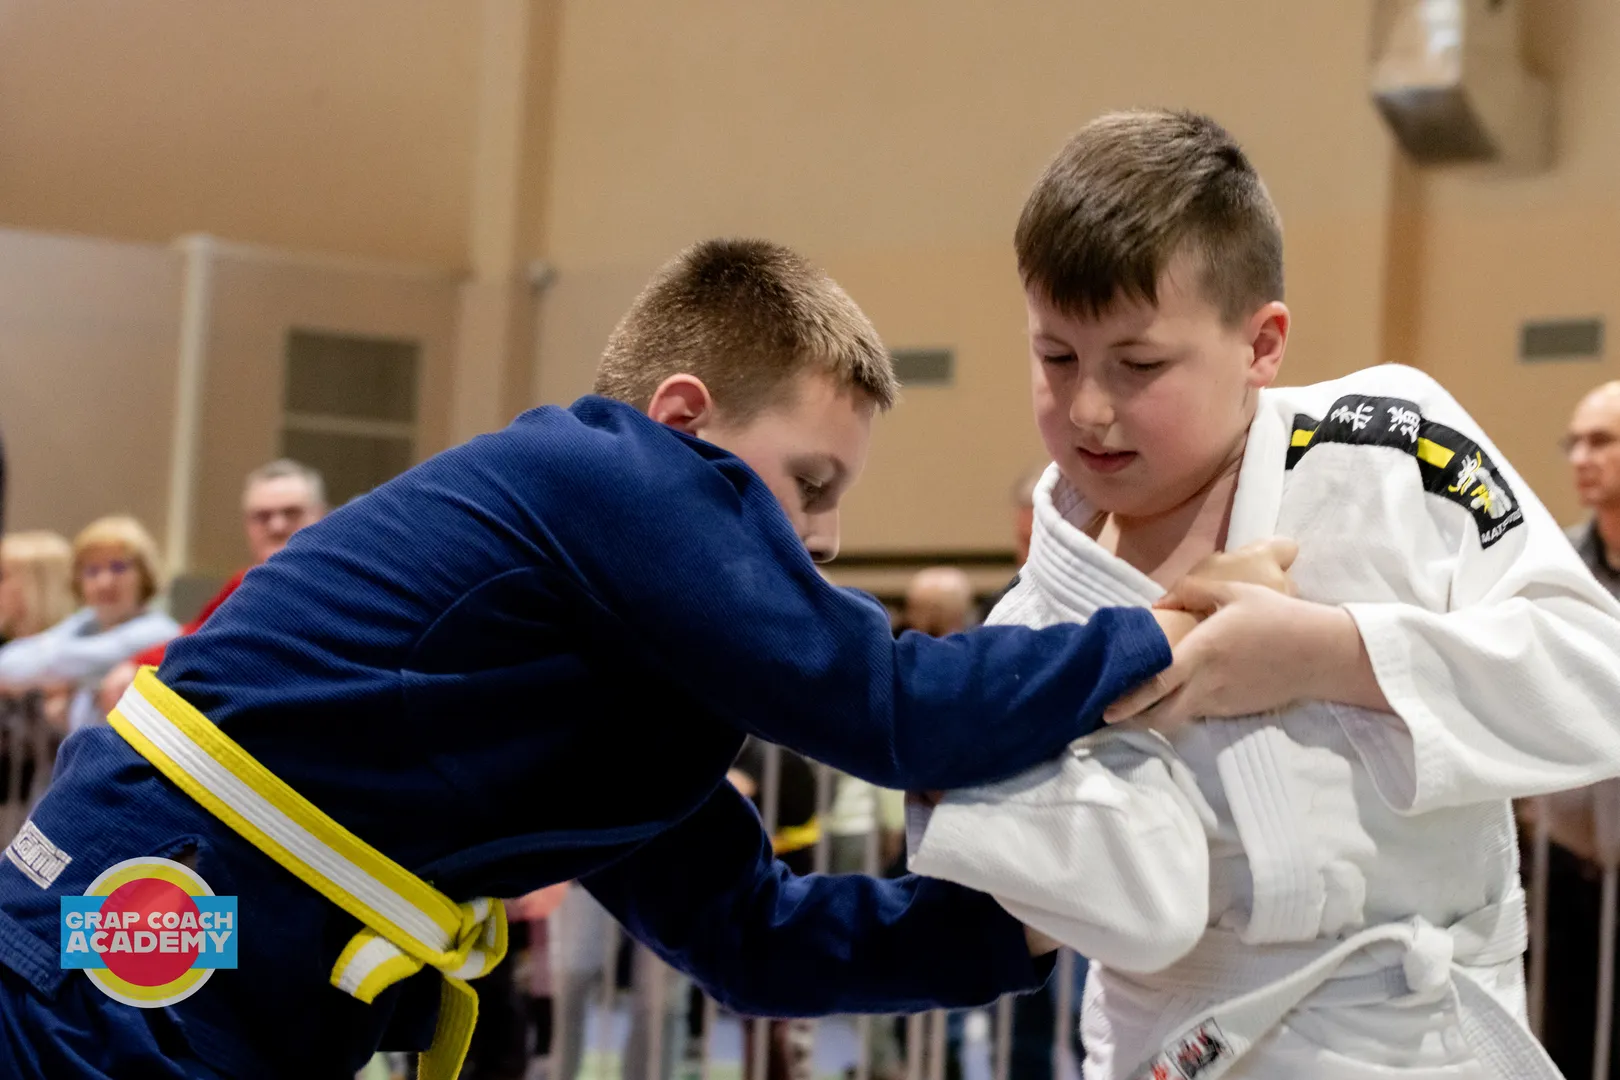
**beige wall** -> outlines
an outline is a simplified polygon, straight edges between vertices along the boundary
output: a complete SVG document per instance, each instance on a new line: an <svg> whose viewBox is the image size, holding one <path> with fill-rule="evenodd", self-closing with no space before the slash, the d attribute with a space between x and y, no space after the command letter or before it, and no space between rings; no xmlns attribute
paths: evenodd
<svg viewBox="0 0 1620 1080"><path fill-rule="evenodd" d="M1580 516L1556 442L1579 395L1601 380L1620 377L1616 333L1620 331L1620 6L1609 0L1566 0L1528 5L1526 44L1531 64L1554 79L1556 104L1555 165L1546 174L1518 179L1471 168L1425 172L1419 183L1421 233L1414 339L1421 361L1475 414L1545 502L1566 522ZM1605 316L1609 333L1608 356L1602 363L1523 364L1516 361L1518 327L1527 318Z"/></svg>
<svg viewBox="0 0 1620 1080"><path fill-rule="evenodd" d="M957 349L958 381L951 390L916 389L880 427L872 467L850 501L845 528L847 549L1007 547L1006 494L1013 476L1039 455L1028 414L1021 303L1010 252L1011 231L1027 187L1069 131L1109 106L1171 103L1214 111L1248 143L1282 206L1289 237L1291 296L1299 322L1289 370L1299 380L1345 371L1379 359L1390 149L1364 95L1370 4L1184 4L1168 19L1159 5L1037 2L939 5L918 0L877 5L852 0L799 6L715 0L678 4L565 4L561 24L545 235L561 277L541 316L539 393L560 402L584 390L601 341L645 274L676 249L709 234L759 233L798 246L823 263L862 303L892 346L950 345Z"/></svg>
<svg viewBox="0 0 1620 1080"><path fill-rule="evenodd" d="M183 288L189 266L178 248L0 230L0 433L5 439L8 481L6 526L11 529L50 528L70 535L98 515L133 512L167 548L171 501L170 472L175 444ZM364 336L413 339L421 342L417 452L425 458L451 442L452 365L460 289L457 275L343 260L323 260L204 240L211 255L187 565L178 569L209 577L227 576L245 559L238 501L243 476L279 453L286 332L298 328Z"/></svg>
<svg viewBox="0 0 1620 1080"><path fill-rule="evenodd" d="M446 439L492 425L530 401L567 401L586 390L604 337L649 272L673 251L703 236L763 234L803 248L849 287L893 346L953 346L959 363L955 387L913 390L879 429L872 468L848 505L847 549L1005 547L1008 481L1040 454L1028 417L1021 307L1009 249L1012 226L1029 183L1068 132L1106 107L1172 103L1212 111L1246 141L1284 213L1296 330L1284 377L1307 382L1388 358L1420 364L1454 388L1560 515L1574 513L1554 443L1570 402L1616 363L1522 367L1513 359L1517 325L1532 316L1615 315L1620 258L1620 8L1607 0L1528 2L1528 52L1556 82L1558 162L1549 174L1526 179L1401 165L1365 94L1374 0L1326 5L1237 0L1224 4L829 2L802 6L718 0L669 5L647 0L356 0L249 5L153 0L110 5L0 0L0 222L159 242L196 230L288 249L400 259L472 273L450 318ZM160 350L150 329L116 339L138 362L103 381L99 349L63 385L142 386L152 408L169 408L173 325L164 317ZM95 434L63 425L85 446L159 447L145 505L160 506L168 442L97 408ZM55 445L7 397L0 409L20 461L53 460ZM208 443L220 473L208 498L224 501L247 450ZM536 306L521 280L524 263L548 259L559 277ZM148 311L149 296L113 297L84 285L85 310ZM235 559L234 522L199 548L211 563ZM270 392L264 373L235 377L211 370L211 386ZM0 355L0 379L31 391L27 361ZM0 301L21 311L29 274L11 265L0 271L24 290ZM13 510L35 515L21 464ZM500 161L501 174L474 184L475 162Z"/></svg>
<svg viewBox="0 0 1620 1080"><path fill-rule="evenodd" d="M240 512L241 481L249 471L278 455L284 393L286 334L294 328L360 336L419 340L422 346L419 386L418 454L423 458L445 447L448 442L451 374L459 284L453 276L287 258L274 253L225 247L213 259L210 314L202 384L203 397L189 569L224 576L241 566L245 554Z"/></svg>
<svg viewBox="0 0 1620 1080"><path fill-rule="evenodd" d="M180 302L180 259L168 248L0 230L0 431L7 447L7 529L50 528L69 536L98 516L119 511L135 514L163 543L169 459L174 410L176 340Z"/></svg>
<svg viewBox="0 0 1620 1080"><path fill-rule="evenodd" d="M479 35L478 6L465 0L281 0L253 3L182 0L0 0L0 224L162 242L195 230L289 248L463 265L470 194Z"/></svg>

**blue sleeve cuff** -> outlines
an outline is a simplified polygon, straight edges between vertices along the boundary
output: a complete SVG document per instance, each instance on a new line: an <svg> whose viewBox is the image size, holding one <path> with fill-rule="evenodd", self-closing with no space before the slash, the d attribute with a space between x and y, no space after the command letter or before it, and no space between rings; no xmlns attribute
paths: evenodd
<svg viewBox="0 0 1620 1080"><path fill-rule="evenodd" d="M1074 737L1082 737L1106 726L1101 714L1104 708L1170 666L1172 659L1172 648L1149 608L1131 607L1113 607L1098 610L1088 622L1088 628L1103 634L1114 650L1101 682L1082 689L1082 700L1089 700L1091 706L1081 718L1080 729Z"/></svg>

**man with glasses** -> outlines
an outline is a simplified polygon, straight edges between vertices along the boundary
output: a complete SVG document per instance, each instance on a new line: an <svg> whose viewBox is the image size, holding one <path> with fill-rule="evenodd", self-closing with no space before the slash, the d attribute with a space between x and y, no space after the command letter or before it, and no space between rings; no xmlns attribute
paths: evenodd
<svg viewBox="0 0 1620 1080"><path fill-rule="evenodd" d="M1600 385L1585 396L1575 409L1563 446L1573 470L1577 492L1583 506L1592 512L1589 520L1568 530L1570 539L1596 577L1620 599L1620 379Z"/></svg>
<svg viewBox="0 0 1620 1080"><path fill-rule="evenodd" d="M1598 985L1599 930L1603 901L1600 877L1604 860L1601 838L1614 830L1600 827L1614 801L1612 787L1602 785L1520 803L1521 824L1530 832L1544 815L1550 842L1546 850L1545 935L1541 1042L1566 1076L1593 1075L1595 1007ZM1580 502L1591 516L1566 531L1570 540L1598 581L1620 600L1620 381L1611 381L1593 389L1577 404L1562 442Z"/></svg>
<svg viewBox="0 0 1620 1080"><path fill-rule="evenodd" d="M244 527L255 567L283 549L296 531L321 519L327 511L323 477L317 470L288 459L281 459L255 469L245 480L243 494ZM111 669L101 684L96 699L102 711L109 712L132 682L139 667L161 665L167 645L158 645ZM246 568L229 579L220 590L181 631L182 635L195 632L239 585L247 572Z"/></svg>

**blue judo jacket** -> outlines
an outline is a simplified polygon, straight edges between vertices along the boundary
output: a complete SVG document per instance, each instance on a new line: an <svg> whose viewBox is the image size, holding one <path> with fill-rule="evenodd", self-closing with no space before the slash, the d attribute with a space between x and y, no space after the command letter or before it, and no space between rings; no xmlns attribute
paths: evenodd
<svg viewBox="0 0 1620 1080"><path fill-rule="evenodd" d="M159 676L263 764L344 826L455 899L512 895L577 878L638 938L733 1008L760 1015L902 1010L974 1004L1040 984L1048 967L1028 958L1020 926L986 897L944 882L791 875L774 857L754 811L723 779L746 734L752 733L885 787L935 790L991 781L1023 770L1096 727L1105 704L1169 663L1166 640L1145 610L1104 611L1085 626L984 628L945 639L891 634L884 611L869 597L825 583L766 485L738 458L607 399L584 398L570 409L544 408L426 462L296 535L285 551L254 570L200 632L172 644ZM48 888L0 859L0 1076L349 1076L375 1048L423 1048L431 1038L440 976L426 970L365 1005L327 984L334 959L359 925L211 817L106 728L69 739L54 783L30 820L70 861ZM116 862L142 854L180 857L239 906L239 967L217 972L192 998L157 1011L116 1003L58 963L58 905Z"/></svg>

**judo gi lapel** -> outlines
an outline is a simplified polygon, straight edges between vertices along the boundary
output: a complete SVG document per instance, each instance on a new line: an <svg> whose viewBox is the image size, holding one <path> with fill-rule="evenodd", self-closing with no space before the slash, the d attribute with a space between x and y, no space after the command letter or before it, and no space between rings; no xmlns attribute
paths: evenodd
<svg viewBox="0 0 1620 1080"><path fill-rule="evenodd" d="M1273 535L1279 515L1284 480L1290 425L1279 406L1277 392L1262 390L1255 418L1249 430L1227 534L1226 546L1229 551Z"/></svg>
<svg viewBox="0 0 1620 1080"><path fill-rule="evenodd" d="M1304 827L1306 816L1290 809L1309 792L1296 791L1297 780L1286 767L1290 748L1288 735L1269 717L1206 721L1205 728L1215 751L1215 765L1252 874L1252 910L1240 933L1247 943L1308 939L1316 934L1325 900L1325 888L1311 851L1311 839ZM1279 517L1291 431L1286 408L1275 391L1263 391L1250 429L1229 524L1226 547L1230 550L1274 535Z"/></svg>
<svg viewBox="0 0 1620 1080"><path fill-rule="evenodd" d="M1049 466L1035 491L1035 518L1029 559L1023 572L1031 577L1046 600L1067 620L1086 621L1104 606L1149 606L1165 591L1148 577L1101 547L1076 524L1092 516L1088 505L1068 486L1056 465Z"/></svg>

